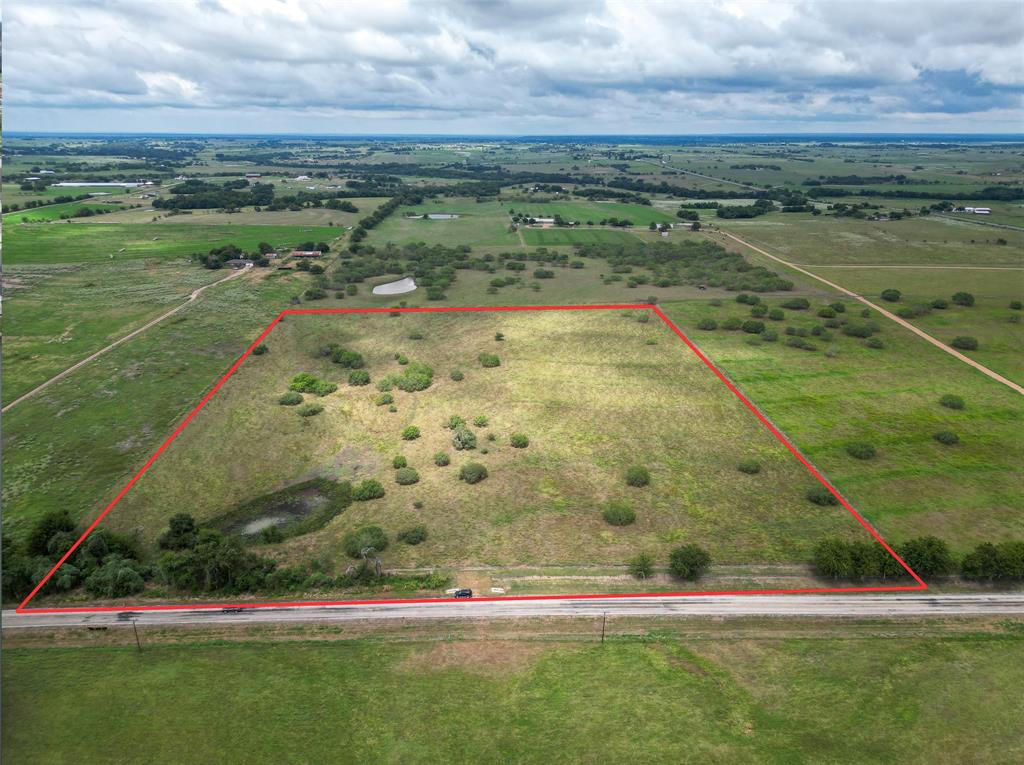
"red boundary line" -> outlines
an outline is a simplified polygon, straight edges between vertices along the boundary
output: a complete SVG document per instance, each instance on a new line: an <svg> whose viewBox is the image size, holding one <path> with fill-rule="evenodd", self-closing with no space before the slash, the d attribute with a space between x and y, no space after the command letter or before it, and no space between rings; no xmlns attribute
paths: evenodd
<svg viewBox="0 0 1024 765"><path fill-rule="evenodd" d="M138 611L219 609L229 607L265 608L410 604L423 603L466 602L455 598L381 599L367 600L217 603L104 607L26 608L28 604L152 465L273 329L287 315L383 313L435 313L556 310L652 310L804 466L903 568L916 581L916 585L903 585L837 588L766 589L747 590L517 596L474 598L473 602L490 602L528 600L597 599L663 597L690 597L732 595L763 595L911 591L926 590L927 585L850 504L758 409L655 304L600 304L582 305L379 308L295 309L282 310L135 474L16 609L16 613L73 613Z"/></svg>

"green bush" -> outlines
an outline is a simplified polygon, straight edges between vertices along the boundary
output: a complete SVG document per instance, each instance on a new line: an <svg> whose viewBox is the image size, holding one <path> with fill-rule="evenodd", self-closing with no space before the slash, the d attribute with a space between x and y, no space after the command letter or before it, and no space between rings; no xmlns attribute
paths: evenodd
<svg viewBox="0 0 1024 765"><path fill-rule="evenodd" d="M282 542L285 537L279 526L275 525L271 525L261 530L259 536L260 542L267 544L276 544Z"/></svg>
<svg viewBox="0 0 1024 765"><path fill-rule="evenodd" d="M352 498L356 501L366 501L383 497L385 495L385 491L381 483L373 479L365 479L352 489Z"/></svg>
<svg viewBox="0 0 1024 765"><path fill-rule="evenodd" d="M743 322L741 327L743 332L750 334L759 334L763 332L766 327L762 321L752 319Z"/></svg>
<svg viewBox="0 0 1024 765"><path fill-rule="evenodd" d="M526 435L519 433L515 433L510 436L510 445L515 448L526 448L529 444L529 439Z"/></svg>
<svg viewBox="0 0 1024 765"><path fill-rule="evenodd" d="M602 515L603 519L609 524L615 526L626 526L635 522L636 518L636 514L634 510L626 504L619 502L612 502L603 510Z"/></svg>
<svg viewBox="0 0 1024 765"><path fill-rule="evenodd" d="M265 354L268 350L267 345L262 343L252 348L252 355L261 355Z"/></svg>
<svg viewBox="0 0 1024 765"><path fill-rule="evenodd" d="M427 539L428 534L425 526L421 525L417 525L400 531L396 536L396 540L412 546L418 545Z"/></svg>
<svg viewBox="0 0 1024 765"><path fill-rule="evenodd" d="M360 558L365 549L369 555L382 552L387 549L388 543L387 536L379 526L366 526L345 535L343 539L343 550L351 558Z"/></svg>
<svg viewBox="0 0 1024 765"><path fill-rule="evenodd" d="M876 450L874 446L865 442L854 442L847 445L846 450L849 455L860 460L868 460L873 459L876 455Z"/></svg>
<svg viewBox="0 0 1024 765"><path fill-rule="evenodd" d="M484 415L479 415L474 418L473 422L476 427L487 427L489 423L489 418Z"/></svg>
<svg viewBox="0 0 1024 765"><path fill-rule="evenodd" d="M504 341L505 338L502 332L496 332L494 338L497 341Z"/></svg>
<svg viewBox="0 0 1024 765"><path fill-rule="evenodd" d="M829 307L838 314L846 312L846 306L841 302L837 302L829 303Z"/></svg>
<svg viewBox="0 0 1024 765"><path fill-rule="evenodd" d="M956 336L949 345L960 350L977 350L979 346L978 340L972 336Z"/></svg>
<svg viewBox="0 0 1024 765"><path fill-rule="evenodd" d="M432 368L419 362L410 362L402 372L388 375L378 384L378 389L386 391L391 390L392 387L396 387L406 392L415 392L427 389L432 383L434 373Z"/></svg>
<svg viewBox="0 0 1024 765"><path fill-rule="evenodd" d="M395 472L395 482L400 485L411 485L417 483L419 480L419 474L415 469L407 467L402 467Z"/></svg>
<svg viewBox="0 0 1024 765"><path fill-rule="evenodd" d="M348 378L348 384L351 386L362 386L370 384L370 376L369 372L363 369L358 369L350 372Z"/></svg>
<svg viewBox="0 0 1024 765"><path fill-rule="evenodd" d="M957 395L951 394L944 394L939 400L940 405L944 407L956 410L962 410L965 406L965 402L963 398Z"/></svg>
<svg viewBox="0 0 1024 765"><path fill-rule="evenodd" d="M718 325L717 321L709 318L705 318L698 321L697 328L701 330L713 330L717 329Z"/></svg>
<svg viewBox="0 0 1024 765"><path fill-rule="evenodd" d="M290 390L302 393L312 393L319 396L324 396L337 390L337 385L319 379L308 373L300 373L294 377L289 385Z"/></svg>
<svg viewBox="0 0 1024 765"><path fill-rule="evenodd" d="M394 396L390 393L380 393L375 397L374 401L377 406L381 406L391 404L394 402Z"/></svg>
<svg viewBox="0 0 1024 765"><path fill-rule="evenodd" d="M759 473L761 469L760 463L754 459L745 459L740 462L737 467L740 472L751 475Z"/></svg>
<svg viewBox="0 0 1024 765"><path fill-rule="evenodd" d="M278 402L280 405L289 406L294 406L303 402L303 396L299 393L295 391L289 391L279 397Z"/></svg>
<svg viewBox="0 0 1024 765"><path fill-rule="evenodd" d="M102 565L86 578L85 587L93 596L104 598L119 598L138 593L144 588L145 584L142 565L135 561L127 559L117 554L107 555Z"/></svg>
<svg viewBox="0 0 1024 765"><path fill-rule="evenodd" d="M453 430L457 429L465 425L465 419L458 415L451 415L445 425L446 428Z"/></svg>
<svg viewBox="0 0 1024 765"><path fill-rule="evenodd" d="M404 366L409 364L409 359L405 356L401 354L395 354L395 359L399 365Z"/></svg>
<svg viewBox="0 0 1024 765"><path fill-rule="evenodd" d="M767 306L763 304L757 304L752 307L750 311L750 315L754 318L762 318L767 315L769 310Z"/></svg>
<svg viewBox="0 0 1024 765"><path fill-rule="evenodd" d="M625 477L627 485L635 487L646 487L650 482L650 474L648 469L643 466L633 466L627 469Z"/></svg>
<svg viewBox="0 0 1024 765"><path fill-rule="evenodd" d="M688 580L695 580L708 568L711 562L711 555L697 544L689 544L678 548L671 552L669 558L669 569L677 577Z"/></svg>
<svg viewBox="0 0 1024 765"><path fill-rule="evenodd" d="M488 472L485 466L479 463L471 462L461 466L459 473L459 478L469 484L474 484L479 482L488 477Z"/></svg>
<svg viewBox="0 0 1024 765"><path fill-rule="evenodd" d="M1024 307L1024 302L1018 300L1014 300L1009 303L1009 308L1013 310L1022 310Z"/></svg>
<svg viewBox="0 0 1024 765"><path fill-rule="evenodd" d="M459 370L452 370L450 373L450 378L454 381L458 382L464 380L464 373Z"/></svg>
<svg viewBox="0 0 1024 765"><path fill-rule="evenodd" d="M418 331L412 331L407 335L408 339L413 340L421 340L425 338L424 334Z"/></svg>
<svg viewBox="0 0 1024 765"><path fill-rule="evenodd" d="M741 329L743 323L741 319L734 317L727 319L721 324L722 330L733 331Z"/></svg>
<svg viewBox="0 0 1024 765"><path fill-rule="evenodd" d="M947 300L939 298L934 300L930 304L932 308L936 309L941 310L947 309L949 304Z"/></svg>
<svg viewBox="0 0 1024 765"><path fill-rule="evenodd" d="M772 329L765 329L761 334L761 339L766 342L774 342L778 340L778 332Z"/></svg>
<svg viewBox="0 0 1024 765"><path fill-rule="evenodd" d="M810 306L810 302L805 298L791 298L781 304L783 308L794 310L807 310Z"/></svg>
<svg viewBox="0 0 1024 765"><path fill-rule="evenodd" d="M883 342L880 338L874 337L869 337L865 342L865 346L872 349L882 349L885 347Z"/></svg>
<svg viewBox="0 0 1024 765"><path fill-rule="evenodd" d="M806 492L806 498L813 503L822 506L834 506L839 504L837 499L824 485L819 485L813 487Z"/></svg>
<svg viewBox="0 0 1024 765"><path fill-rule="evenodd" d="M878 330L875 326L869 323L848 323L842 327L843 334L851 337L864 338L870 337Z"/></svg>
<svg viewBox="0 0 1024 765"><path fill-rule="evenodd" d="M836 312L830 307L824 307L818 310L817 315L822 318L835 318Z"/></svg>
<svg viewBox="0 0 1024 765"><path fill-rule="evenodd" d="M408 441L415 440L420 437L420 429L416 426L408 426L401 431L401 438Z"/></svg>
<svg viewBox="0 0 1024 765"><path fill-rule="evenodd" d="M438 466L446 466L450 464L450 457L447 453L441 452L437 452L434 456L434 464Z"/></svg>
<svg viewBox="0 0 1024 765"><path fill-rule="evenodd" d="M398 469L402 468L407 467L408 463L406 457L398 455L393 458L392 465L394 469Z"/></svg>
<svg viewBox="0 0 1024 765"><path fill-rule="evenodd" d="M470 430L464 426L461 426L455 430L452 440L453 447L457 450L468 450L475 449L477 442L476 435Z"/></svg>
<svg viewBox="0 0 1024 765"><path fill-rule="evenodd" d="M779 308L772 308L768 313L768 319L775 321L780 321L785 319L785 314L783 310Z"/></svg>
<svg viewBox="0 0 1024 765"><path fill-rule="evenodd" d="M933 536L927 536L910 540L899 546L897 551L902 559L920 576L941 576L953 573L956 567L948 546L945 542Z"/></svg>
<svg viewBox="0 0 1024 765"><path fill-rule="evenodd" d="M901 298L902 294L899 290L890 288L882 291L880 295L880 298L888 302L898 302Z"/></svg>
<svg viewBox="0 0 1024 765"><path fill-rule="evenodd" d="M309 417L314 416L322 412L324 408L321 404L315 403L307 403L299 407L296 411L301 417Z"/></svg>
<svg viewBox="0 0 1024 765"><path fill-rule="evenodd" d="M975 298L971 293L960 291L952 295L952 302L957 305L968 307L973 306L975 302Z"/></svg>
<svg viewBox="0 0 1024 765"><path fill-rule="evenodd" d="M653 573L653 559L649 554L641 552L629 560L628 565L629 573L637 579L645 579L650 577Z"/></svg>
<svg viewBox="0 0 1024 765"><path fill-rule="evenodd" d="M479 361L482 366L486 368L491 368L500 366L500 359L496 354L484 353L479 355Z"/></svg>
<svg viewBox="0 0 1024 765"><path fill-rule="evenodd" d="M953 431L940 431L934 434L933 438L940 443L946 445L955 445L959 443L959 438Z"/></svg>

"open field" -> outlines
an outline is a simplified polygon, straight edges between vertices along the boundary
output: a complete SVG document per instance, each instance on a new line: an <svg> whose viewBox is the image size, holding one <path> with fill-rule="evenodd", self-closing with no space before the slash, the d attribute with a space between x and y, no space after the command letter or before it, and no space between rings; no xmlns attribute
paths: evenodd
<svg viewBox="0 0 1024 765"><path fill-rule="evenodd" d="M254 226L293 226L303 228L307 227L352 226L388 200L384 197L348 199L359 209L355 214L323 207L317 208L312 207L294 211L275 211L263 210L257 213L250 207L242 209L236 213L226 213L215 209L195 210L191 214L169 216L166 209L143 208L112 213L101 220L105 223L125 223L129 224L154 223L177 225Z"/></svg>
<svg viewBox="0 0 1024 765"><path fill-rule="evenodd" d="M613 243L629 243L635 241L635 235L627 230L601 227L565 228L536 228L524 227L522 231L523 239L528 245L537 246L579 245L586 244Z"/></svg>
<svg viewBox="0 0 1024 765"><path fill-rule="evenodd" d="M50 205L9 213L4 216L5 225L13 226L19 223L26 222L30 223L56 221L61 220L63 216L69 217L82 210L86 209L105 215L112 215L122 207L111 203L82 201ZM76 220L96 220L95 215L88 218L80 218ZM102 220L113 222L114 219L103 217Z"/></svg>
<svg viewBox="0 0 1024 765"><path fill-rule="evenodd" d="M813 353L785 346L784 326L810 328L823 321L806 312L786 312L786 322L767 322L780 333L779 342L751 345L744 333L696 330L699 319L750 316L745 306L733 302L717 307L696 300L667 305L666 312L797 444L891 543L924 534L940 535L961 551L981 541L1024 537L1024 521L1018 509L1024 505L1024 484L1020 467L1024 462L1024 443L1020 437L1024 408L1019 396L894 325L879 321L884 349L869 349L862 341L836 332L828 342L808 337L819 349ZM845 452L848 443L861 440L877 447L877 458L866 461L854 459ZM966 400L966 408L957 412L938 405L939 397L950 392ZM933 440L934 432L953 429L962 441L948 448Z"/></svg>
<svg viewBox="0 0 1024 765"><path fill-rule="evenodd" d="M422 241L428 244L442 244L450 247L459 245L482 246L504 246L509 249L521 247L516 233L509 231L510 218L505 204L496 202L477 203L472 200L448 199L427 200L423 205L400 207L386 220L371 231L368 241L381 244L389 241L399 244ZM447 213L459 214L460 218L447 220L433 220L409 219L408 215Z"/></svg>
<svg viewBox="0 0 1024 765"><path fill-rule="evenodd" d="M614 202L581 202L520 203L508 204L518 212L533 217L552 217L557 214L566 220L579 222L585 224L590 221L597 225L601 220L609 218L628 219L636 226L646 227L650 223L672 223L680 221L672 212L665 212L653 206Z"/></svg>
<svg viewBox="0 0 1024 765"><path fill-rule="evenodd" d="M1009 765L1024 758L1024 723L1019 713L1018 690L1024 681L1022 637L1009 623L1001 629L940 635L891 634L897 625L875 624L863 633L851 622L852 637L797 632L774 638L734 629L681 639L656 627L645 636L611 638L604 646L571 638L537 639L417 640L415 631L403 643L338 636L321 631L253 642L221 642L214 637L154 643L141 628L144 652L128 647L8 647L3 665L4 753L9 763L111 762L115 761L257 763L304 762L648 762L651 758L680 763L783 763L798 762L889 763L980 762Z"/></svg>
<svg viewBox="0 0 1024 765"><path fill-rule="evenodd" d="M394 543L382 556L389 567L604 563L622 563L642 549L662 558L675 545L693 541L708 548L717 562L804 561L816 539L827 534L867 537L844 509L812 505L803 495L816 482L785 449L658 319L641 324L630 311L490 313L486 314L289 316L267 340L269 353L249 360L197 417L104 523L124 532L137 530L150 541L184 505L200 521L215 519L239 503L315 476L380 480L388 493L383 499L355 503L321 530L264 549L287 561L314 556L344 568L343 534L367 524L381 525L390 534L422 522L430 538L414 547ZM346 386L346 371L316 355L316 349L332 341L363 354L373 381L403 369L391 357L399 352L436 370L429 389L414 393L394 392L396 413L374 403L375 388ZM275 402L293 376L302 371L342 384L337 392L316 400L326 411L308 419ZM476 451L456 452L445 422L453 414L463 416L479 439ZM622 529L607 525L600 512L614 501L634 508L638 522ZM421 477L413 486L397 486L390 460L401 453ZM472 487L457 480L458 467L471 460L485 464L491 476ZM627 487L623 474L630 465L647 465L652 485L641 489ZM763 469L758 476L743 475L735 466L745 458L757 458ZM500 355L501 367L482 369L476 356L486 351ZM508 437L517 431L529 435L528 449L511 449ZM413 424L423 432L415 441L402 441L400 432ZM436 467L432 456L440 450L451 455L451 466ZM233 454L229 463L206 460L209 453ZM452 369L464 370L465 381L447 379ZM486 427L471 424L478 414L489 418Z"/></svg>
<svg viewBox="0 0 1024 765"><path fill-rule="evenodd" d="M9 265L44 263L71 263L104 260L124 260L136 258L178 258L198 253L204 254L211 249L231 243L249 251L265 241L276 247L290 247L307 240L330 242L344 232L334 227L306 226L202 226L175 224L75 224L66 222L51 225L21 224L4 226L4 260Z"/></svg>
<svg viewBox="0 0 1024 765"><path fill-rule="evenodd" d="M5 404L95 351L185 300L193 290L225 277L228 272L208 270L180 260L140 258L117 263L94 261L82 264L16 265L5 268L5 301L3 379L3 395Z"/></svg>

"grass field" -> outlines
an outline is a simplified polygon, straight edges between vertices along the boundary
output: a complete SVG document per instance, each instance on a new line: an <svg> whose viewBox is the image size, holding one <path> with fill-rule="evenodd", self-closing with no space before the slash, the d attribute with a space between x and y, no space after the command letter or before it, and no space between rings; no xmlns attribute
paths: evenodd
<svg viewBox="0 0 1024 765"><path fill-rule="evenodd" d="M377 523L391 533L422 522L431 536L417 547L393 544L383 556L387 566L437 566L622 563L641 549L664 558L674 545L694 541L708 548L717 562L804 561L815 541L825 534L865 535L842 508L820 508L803 497L815 480L663 324L612 311L455 315L289 317L268 340L269 353L253 359L222 389L108 519L113 529L140 530L149 541L183 505L201 521L216 517L237 503L313 476L381 480L388 494L382 499L353 505L319 532L267 548L286 560L315 555L343 568L342 535L362 525ZM396 413L374 404L374 387L347 387L344 370L314 356L318 346L333 341L363 353L374 380L401 368L390 356L398 351L437 370L433 386L418 393L395 392ZM326 407L324 414L305 419L275 402L293 376L303 370L342 384L338 392L317 400ZM454 451L445 421L455 413L470 422L479 414L489 417L489 425L475 428L479 448L470 453ZM600 513L613 500L634 507L638 522L622 529L607 525ZM414 486L397 486L390 461L400 453L422 477ZM458 466L470 461L483 462L491 476L473 487L457 480ZM650 467L651 486L630 489L623 478L627 467L638 464ZM757 458L763 469L757 476L742 475L735 466L744 458ZM498 353L503 365L484 370L476 360L480 352ZM531 445L522 450L509 447L509 435L527 433ZM423 430L419 440L401 441L400 432L412 424ZM432 456L440 450L451 454L452 466L435 467ZM462 383L447 379L451 369L465 370ZM210 453L232 454L228 462L207 460ZM423 340L407 339L412 331L424 334Z"/></svg>
<svg viewBox="0 0 1024 765"><path fill-rule="evenodd" d="M3 661L4 751L8 763L246 763L316 762L635 763L902 763L972 762L1010 765L1024 759L1024 723L1018 697L1024 674L1021 633L1005 628L1001 633L936 636L799 637L784 639L730 639L614 638L605 645L498 640L385 643L373 640L155 644L138 654L134 647L7 648Z"/></svg>
<svg viewBox="0 0 1024 765"><path fill-rule="evenodd" d="M330 242L344 232L334 227L302 226L202 226L176 224L76 224L67 222L51 225L4 225L4 255L6 264L69 263L103 260L124 260L136 258L179 258L197 253L204 254L210 249L232 243L246 250L253 250L258 243L265 241L276 247L294 246L306 240Z"/></svg>
<svg viewBox="0 0 1024 765"><path fill-rule="evenodd" d="M667 305L667 312L837 485L854 504L892 542L923 534L937 534L960 550L989 539L1016 539L1024 536L1024 521L1018 509L1024 505L1024 443L1020 437L1024 408L1017 394L892 324L879 320L884 349L867 349L862 341L838 333L827 343L812 339L819 349L812 353L785 346L784 325L811 327L821 320L787 311L787 322L768 322L780 332L780 342L750 345L744 333L696 330L699 319L748 316L743 306L732 302L717 308L697 300ZM878 457L868 461L853 459L845 451L851 441L866 441L877 447ZM938 398L948 392L962 396L968 405L958 412L939 406ZM946 448L932 439L935 432L949 429L960 435L961 444Z"/></svg>
<svg viewBox="0 0 1024 765"><path fill-rule="evenodd" d="M635 235L626 230L601 227L587 227L571 229L565 228L536 228L524 227L521 231L524 241L530 246L548 246L617 243L636 243Z"/></svg>
<svg viewBox="0 0 1024 765"><path fill-rule="evenodd" d="M156 223L176 225L259 226L288 226L305 227L352 226L365 217L386 201L385 197L353 198L349 200L358 207L358 212L353 213L325 208L307 208L296 211L255 211L250 207L235 213L225 213L214 209L206 210L194 210L192 214L169 216L166 209L146 208L120 211L103 218L103 223Z"/></svg>
<svg viewBox="0 0 1024 765"><path fill-rule="evenodd" d="M646 227L650 223L672 223L678 221L673 212L665 212L653 206L614 202L581 202L522 203L508 204L515 209L517 213L523 213L533 217L552 217L557 214L566 220L575 221L585 224L590 220L596 225L603 219L614 217L620 219L628 219L636 226Z"/></svg>
<svg viewBox="0 0 1024 765"><path fill-rule="evenodd" d="M371 231L368 241L379 244L390 241L399 244L422 241L428 244L441 244L452 247L460 245L481 246L505 246L510 250L519 248L521 244L516 234L509 231L510 218L507 212L507 204L496 202L486 202L478 203L473 200L444 198L429 201L421 205L400 207L387 219ZM439 213L458 214L460 218L447 220L430 220L414 219L406 216Z"/></svg>
<svg viewBox="0 0 1024 765"><path fill-rule="evenodd" d="M82 264L16 265L5 268L5 300L3 370L3 395L5 404L135 328L178 305L195 289L225 277L229 272L208 270L180 260L150 259L139 258L118 263L95 261Z"/></svg>
<svg viewBox="0 0 1024 765"><path fill-rule="evenodd" d="M107 203L81 201L50 205L9 213L4 215L5 225L13 225L24 222L40 222L61 220L61 216L70 216L83 209L98 211L104 215L113 215L115 211L120 210L120 206ZM113 219L104 217L103 220L109 220L113 223ZM95 217L90 219L95 221Z"/></svg>

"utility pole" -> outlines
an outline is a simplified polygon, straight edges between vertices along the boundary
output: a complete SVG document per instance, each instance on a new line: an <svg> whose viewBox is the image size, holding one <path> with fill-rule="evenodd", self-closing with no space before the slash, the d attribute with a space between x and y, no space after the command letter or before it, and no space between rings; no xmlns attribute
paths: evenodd
<svg viewBox="0 0 1024 765"><path fill-rule="evenodd" d="M605 633L607 612L602 612L602 617L601 640L601 644L603 645L605 641Z"/></svg>
<svg viewBox="0 0 1024 765"><path fill-rule="evenodd" d="M140 653L142 652L141 644L139 636L137 629L137 622L134 618L132 621L135 638L137 644L137 648Z"/></svg>

